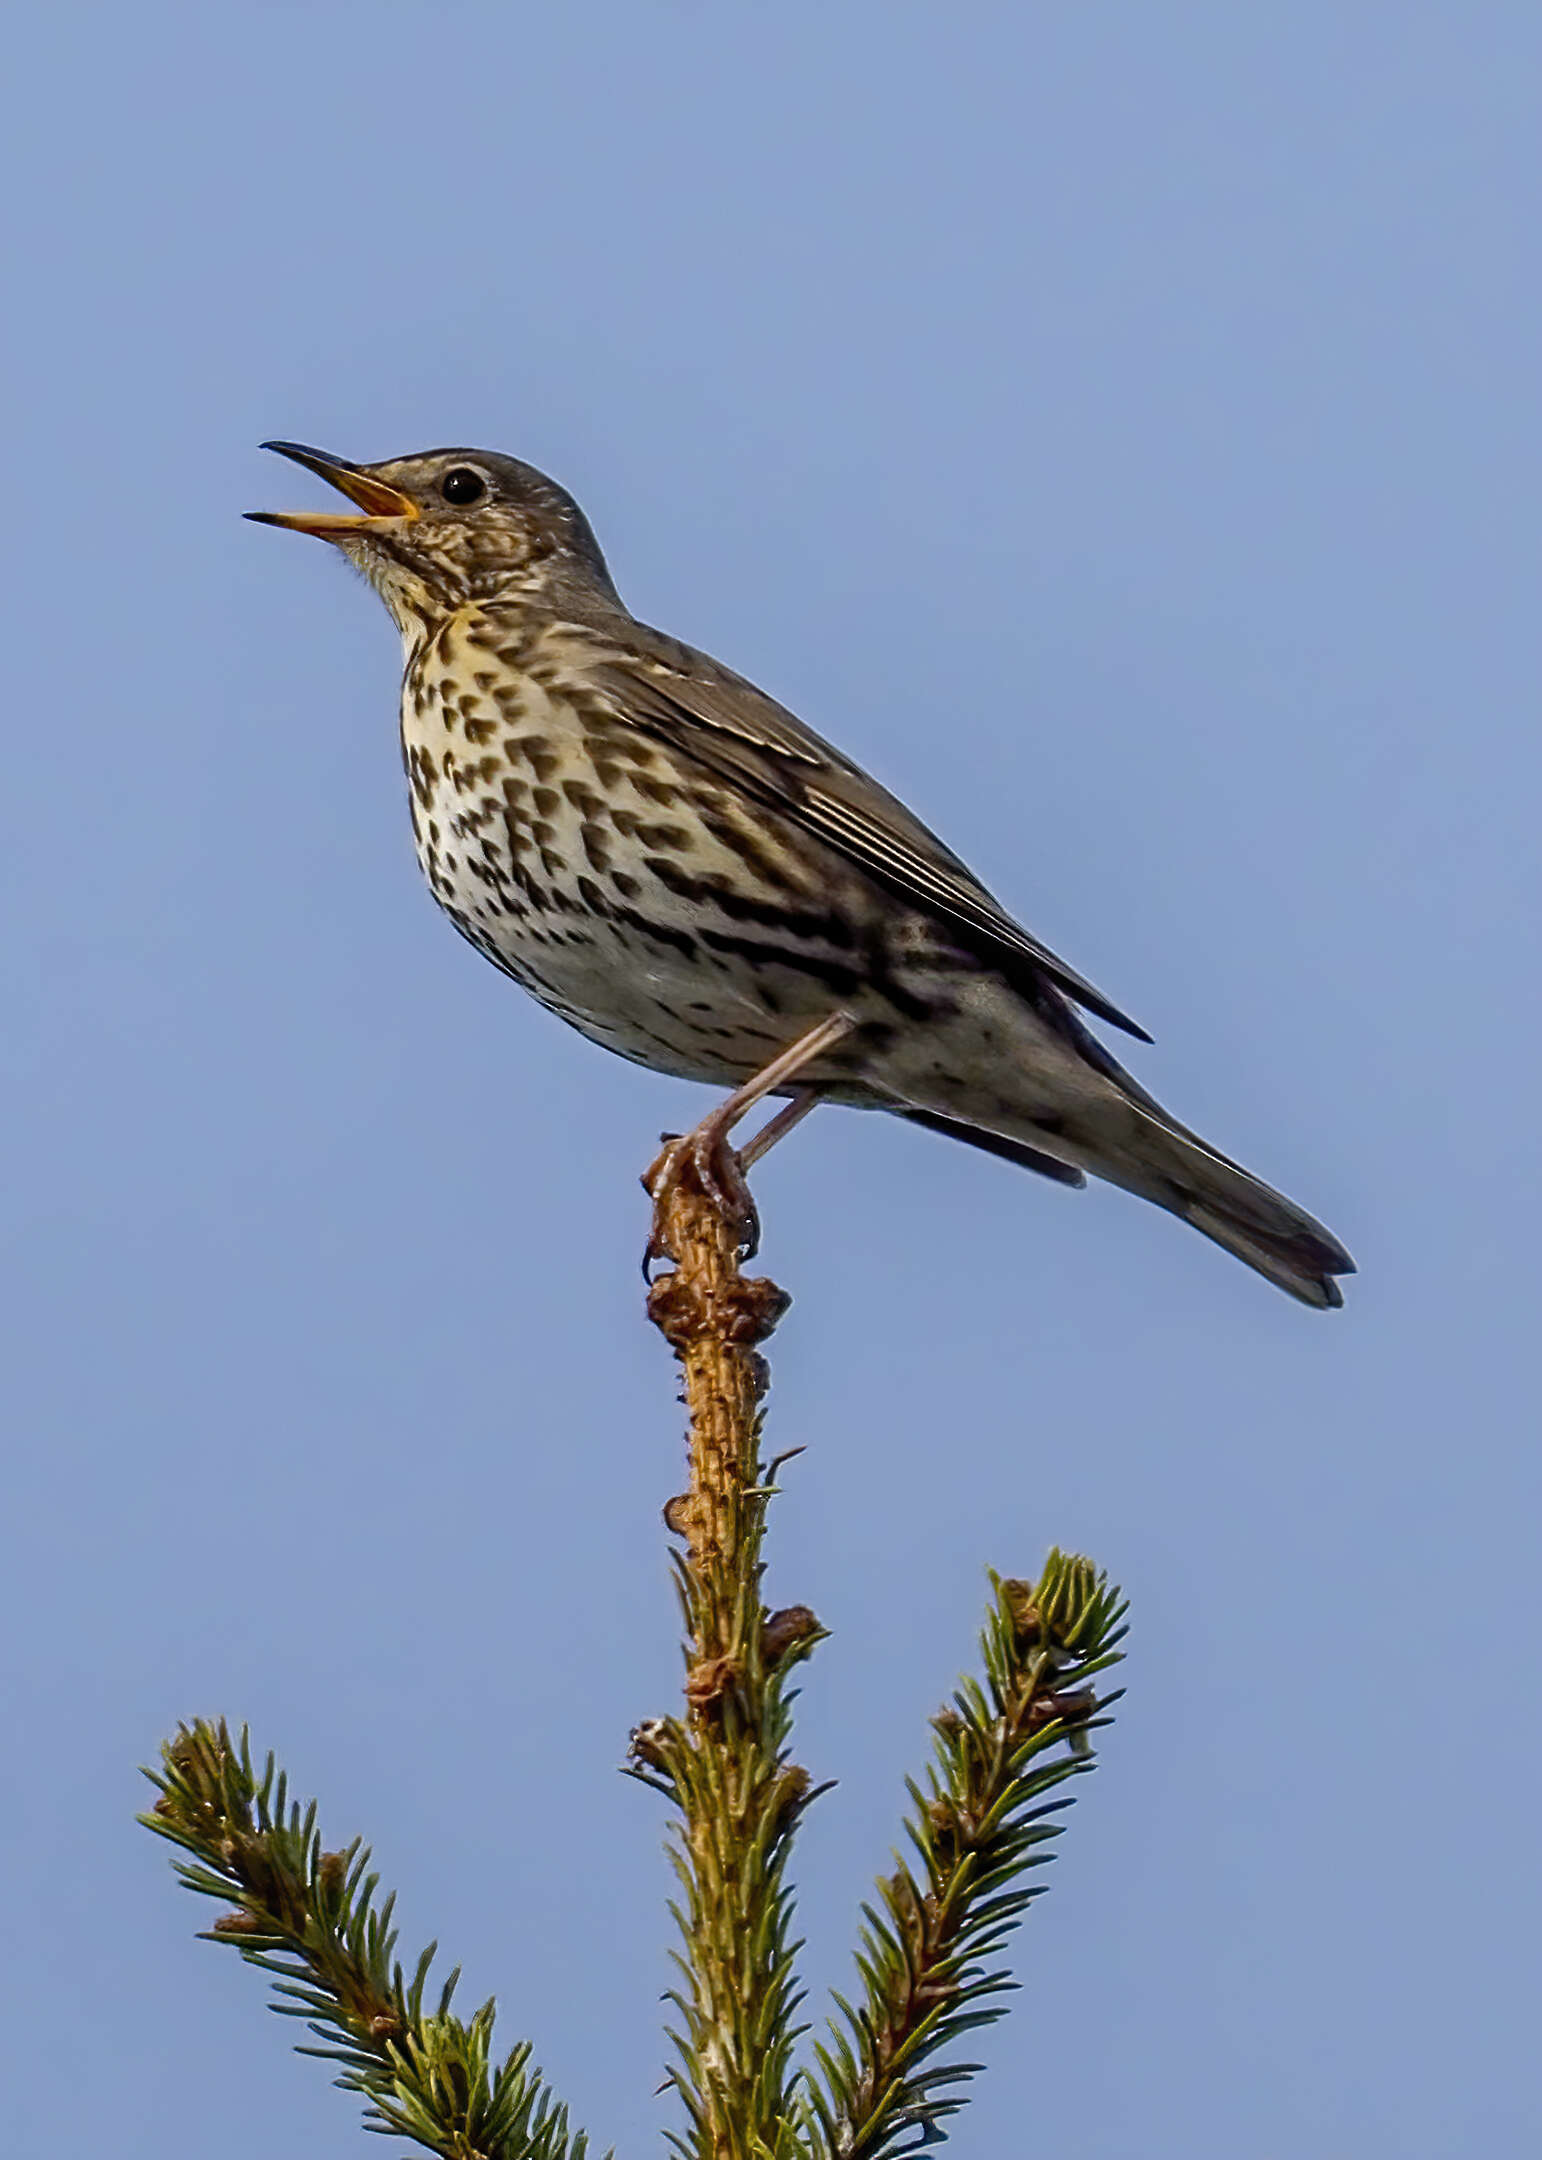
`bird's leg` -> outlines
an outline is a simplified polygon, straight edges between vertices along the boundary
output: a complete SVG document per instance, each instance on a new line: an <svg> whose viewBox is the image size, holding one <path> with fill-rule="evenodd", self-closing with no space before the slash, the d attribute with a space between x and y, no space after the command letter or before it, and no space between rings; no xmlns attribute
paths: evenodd
<svg viewBox="0 0 1542 2160"><path fill-rule="evenodd" d="M818 1023L736 1090L690 1132L670 1139L642 1180L654 1203L653 1221L644 1264L668 1255L666 1217L669 1192L688 1167L715 1208L738 1222L742 1258L750 1258L759 1247L759 1219L743 1173L743 1164L762 1154L815 1107L816 1090L805 1088L773 1119L741 1158L729 1144L730 1131L761 1099L786 1086L850 1031L856 1023L846 1012L837 1012Z"/></svg>
<svg viewBox="0 0 1542 2160"><path fill-rule="evenodd" d="M821 1100L821 1091L814 1087L805 1087L798 1090L786 1104L742 1147L736 1151L741 1169L746 1170L768 1153L774 1145L806 1118Z"/></svg>

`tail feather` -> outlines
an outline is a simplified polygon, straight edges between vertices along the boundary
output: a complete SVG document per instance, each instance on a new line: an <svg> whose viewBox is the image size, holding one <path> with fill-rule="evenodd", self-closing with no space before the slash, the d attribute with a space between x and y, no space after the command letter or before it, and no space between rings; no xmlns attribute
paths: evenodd
<svg viewBox="0 0 1542 2160"><path fill-rule="evenodd" d="M1081 1156L1087 1168L1156 1201L1303 1303L1321 1309L1341 1308L1344 1298L1334 1277L1355 1273L1355 1263L1343 1246L1319 1221L1183 1126L1128 1072L1074 1012L1066 1011L1060 1025L1088 1064L1114 1084L1125 1134L1111 1161Z"/></svg>
<svg viewBox="0 0 1542 2160"><path fill-rule="evenodd" d="M1320 1309L1340 1308L1344 1298L1335 1278L1355 1272L1355 1263L1339 1241L1316 1219L1178 1123L1098 1045L1097 1068L1112 1085L1097 1103L1086 1103L1053 1128L997 1117L989 1124L908 1104L888 1104L909 1121L958 1139L1067 1184L1082 1184L1084 1172L1109 1181L1168 1210L1305 1305Z"/></svg>
<svg viewBox="0 0 1542 2160"><path fill-rule="evenodd" d="M1155 1200L1301 1302L1321 1310L1342 1307L1343 1297L1335 1277L1355 1273L1355 1262L1339 1241L1314 1217L1171 1119L1148 1099L1129 1105L1136 1115L1134 1140L1103 1168L1103 1174Z"/></svg>
<svg viewBox="0 0 1542 2160"><path fill-rule="evenodd" d="M1345 1302L1335 1276L1354 1272L1353 1262L1336 1243L1298 1230L1271 1240L1198 1202L1190 1202L1183 1212L1184 1220L1301 1302L1319 1309L1337 1309Z"/></svg>

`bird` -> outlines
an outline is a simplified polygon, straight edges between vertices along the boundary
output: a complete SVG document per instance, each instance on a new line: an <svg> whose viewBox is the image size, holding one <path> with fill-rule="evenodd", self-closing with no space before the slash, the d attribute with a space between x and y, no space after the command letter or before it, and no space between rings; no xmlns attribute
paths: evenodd
<svg viewBox="0 0 1542 2160"><path fill-rule="evenodd" d="M622 602L588 519L568 491L529 464L499 453L454 447L361 464L296 442L262 445L321 478L352 505L351 511L248 512L255 521L319 537L338 549L380 594L403 640L400 741L417 856L433 897L470 944L541 1003L595 1042L648 1068L733 1092L692 1134L674 1139L652 1174L655 1199L687 1160L742 1213L745 1252L756 1237L743 1166L820 1103L879 1109L1071 1187L1097 1177L1171 1212L1308 1307L1339 1307L1351 1256L1321 1223L1178 1122L1113 1056L1092 1021L1150 1043L1149 1033L1015 920L958 856L875 779L744 676L634 617ZM727 1135L751 1105L770 1095L788 1098L763 1133L736 1154Z"/></svg>

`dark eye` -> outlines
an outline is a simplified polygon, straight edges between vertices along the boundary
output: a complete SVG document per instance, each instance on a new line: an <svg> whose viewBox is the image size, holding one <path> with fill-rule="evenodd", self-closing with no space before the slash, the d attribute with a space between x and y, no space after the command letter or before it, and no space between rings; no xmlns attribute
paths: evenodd
<svg viewBox="0 0 1542 2160"><path fill-rule="evenodd" d="M446 472L440 483L440 492L445 500L455 506L468 506L480 500L486 491L486 484L481 474L469 467L455 467Z"/></svg>

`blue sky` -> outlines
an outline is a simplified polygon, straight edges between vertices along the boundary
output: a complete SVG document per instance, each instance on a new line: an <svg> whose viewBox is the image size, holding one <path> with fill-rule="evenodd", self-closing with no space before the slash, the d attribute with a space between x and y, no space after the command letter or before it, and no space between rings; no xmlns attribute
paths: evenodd
<svg viewBox="0 0 1542 2160"><path fill-rule="evenodd" d="M344 2149L354 2109L303 2061L137 1828L135 1766L182 1714L248 1717L343 1838L370 1835L412 1943L437 1934L606 2143L657 2150L666 1884L655 1801L614 1775L629 1726L672 1700L675 1633L657 1507L680 1481L672 1371L639 1311L640 1167L703 1096L606 1058L517 996L437 919L413 868L394 734L395 637L376 601L319 548L241 523L242 509L315 498L255 443L278 434L367 458L462 441L526 456L578 493L633 608L752 674L901 791L1033 927L1156 1032L1138 1070L1184 1117L1324 1216L1362 1263L1342 1315L1307 1314L1156 1212L1107 1191L1072 1196L877 1118L819 1116L760 1173L768 1266L798 1300L775 1345L774 1439L805 1447L775 1521L770 1590L832 1626L804 1692L801 1758L840 1784L811 1818L801 1861L809 1981L842 1984L856 1906L895 1832L903 1776L975 1635L986 1564L1028 1573L1052 1540L1091 1550L1133 1598L1129 1696L1014 1959L1024 1987L953 2149L1238 2160L1534 2150L1537 1950L1536 931L1538 362L1535 111L1542 19L1527 5L576 7L369 5L31 9L10 31L7 497L4 1372L10 1459L0 1589L11 1770L0 1798L10 1951L0 1985L20 2152L251 2155Z"/></svg>

